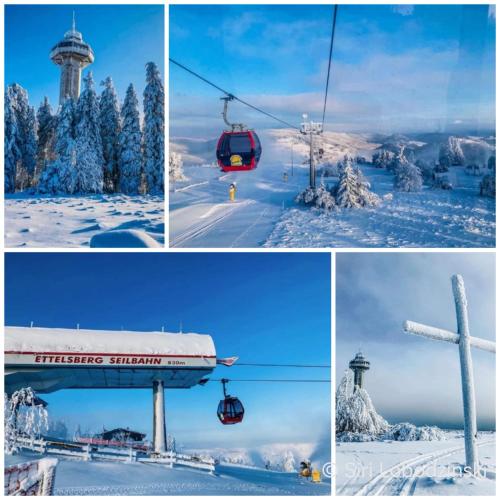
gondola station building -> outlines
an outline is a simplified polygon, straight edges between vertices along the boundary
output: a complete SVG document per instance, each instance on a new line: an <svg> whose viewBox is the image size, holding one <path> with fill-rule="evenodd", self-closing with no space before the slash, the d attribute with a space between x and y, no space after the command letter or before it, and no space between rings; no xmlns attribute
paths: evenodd
<svg viewBox="0 0 500 500"><path fill-rule="evenodd" d="M62 389L153 388L153 452L160 455L166 452L165 389L187 389L205 382L216 366L216 351L212 336L192 333L143 332L21 327L5 327L5 391L9 397L16 391L29 386L38 393L50 393Z"/></svg>

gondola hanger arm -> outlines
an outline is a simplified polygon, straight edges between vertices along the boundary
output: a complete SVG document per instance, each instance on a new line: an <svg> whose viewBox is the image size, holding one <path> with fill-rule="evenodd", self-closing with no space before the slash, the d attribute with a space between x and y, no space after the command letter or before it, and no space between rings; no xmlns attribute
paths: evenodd
<svg viewBox="0 0 500 500"><path fill-rule="evenodd" d="M234 100L235 96L231 94L228 94L220 99L224 101L224 106L222 114L225 124L230 127L232 132L242 132L247 130L247 126L242 123L230 123L227 117L228 107L228 102Z"/></svg>

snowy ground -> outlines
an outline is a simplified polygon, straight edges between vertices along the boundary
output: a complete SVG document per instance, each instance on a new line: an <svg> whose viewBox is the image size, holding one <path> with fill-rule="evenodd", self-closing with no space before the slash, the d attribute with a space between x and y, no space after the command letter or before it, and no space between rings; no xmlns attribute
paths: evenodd
<svg viewBox="0 0 500 500"><path fill-rule="evenodd" d="M274 171L268 178L269 172L263 169L250 172L222 173L217 168L203 167L189 167L184 170L191 180L176 186L177 191L170 194L170 243L172 247L207 247L226 248L262 246L283 212L283 207L291 204L296 188L290 183L285 183ZM229 185L233 182L237 183L236 202L230 202L228 198ZM281 171L277 165L276 170Z"/></svg>
<svg viewBox="0 0 500 500"><path fill-rule="evenodd" d="M460 476L460 467L464 462L463 433L450 431L446 440L438 441L339 443L336 447L336 490L338 495L444 495L495 495L496 469L495 433L480 433L479 453L483 477L479 479Z"/></svg>
<svg viewBox="0 0 500 500"><path fill-rule="evenodd" d="M172 468L155 464L88 462L75 460L59 459L56 474L55 495L80 495L84 496L107 495L330 495L331 489L330 481L314 484L304 479L299 479L297 473L283 473L238 466L218 466L215 474L188 468ZM7 457L7 464L19 461L19 457L13 460Z"/></svg>
<svg viewBox="0 0 500 500"><path fill-rule="evenodd" d="M378 208L355 210L344 210L326 213L313 209L299 207L294 201L295 196L308 185L308 167L299 165L307 148L305 144L294 145L294 176L290 167L292 135L288 130L262 133L263 153L260 164L255 171L224 174L214 167L191 166L184 169L189 181L178 183L170 187L170 242L173 247L326 247L495 247L495 200L478 196L480 177L468 176L460 166L451 174L457 185L453 191L436 190L426 187L420 193L402 193L393 191L393 177L391 173L368 166L361 166L372 185L373 190L382 196L392 192L393 200L385 200ZM365 135L331 133L325 145L326 156L333 161L348 152L361 154L369 158L379 143L370 142ZM238 189L235 203L228 202L228 189L231 182L236 182ZM213 161L213 151L208 148L204 153L206 161ZM284 182L282 174L288 172L288 182ZM335 179L324 179L333 183Z"/></svg>
<svg viewBox="0 0 500 500"><path fill-rule="evenodd" d="M98 195L82 197L70 197L62 196L54 197L21 195L6 195L5 206L5 247L88 247L92 237L96 236L96 240L101 240L100 246L114 247L139 245L144 246L164 246L164 198L155 196Z"/></svg>
<svg viewBox="0 0 500 500"><path fill-rule="evenodd" d="M461 167L456 167L458 186L449 191L434 189L424 186L423 191L414 193L393 192L393 175L389 172L362 164L361 169L372 185L372 190L381 196L392 193L392 200L383 200L381 206L364 209L344 209L330 213L326 213L315 209L295 208L285 212L266 241L264 246L269 247L441 247L495 247L495 200L478 196L480 177L466 175Z"/></svg>

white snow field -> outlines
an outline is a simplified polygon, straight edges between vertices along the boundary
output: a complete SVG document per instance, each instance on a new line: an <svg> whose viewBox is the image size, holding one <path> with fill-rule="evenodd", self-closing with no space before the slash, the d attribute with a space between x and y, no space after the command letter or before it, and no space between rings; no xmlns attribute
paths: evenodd
<svg viewBox="0 0 500 500"><path fill-rule="evenodd" d="M460 471L464 460L464 447L463 432L447 431L447 439L435 441L383 441L336 443L336 495L348 496L353 495L378 495L407 496L436 495L443 496L474 495L495 495L496 477L496 460L495 433L481 431L479 438L479 453L482 477L476 478L462 475Z"/></svg>
<svg viewBox="0 0 500 500"><path fill-rule="evenodd" d="M94 195L88 196L35 196L17 194L5 196L5 247L11 247L95 247L118 248L131 247L159 247L164 245L164 198L159 196Z"/></svg>
<svg viewBox="0 0 500 500"><path fill-rule="evenodd" d="M133 463L87 462L58 457L54 495L80 495L85 496L108 495L277 495L331 495L331 484L329 479L316 484L298 477L297 473L287 473L234 465L219 465L214 474L194 469L177 467L171 468L167 466L155 464ZM20 456L6 456L7 465L22 461ZM32 460L33 456L26 456L26 460Z"/></svg>
<svg viewBox="0 0 500 500"><path fill-rule="evenodd" d="M294 176L291 175L291 145L298 135L289 130L259 131L264 150L257 170L249 172L236 172L225 174L213 165L215 154L215 142L173 137L172 149L182 153L184 160L184 173L188 179L170 186L170 242L173 247L358 247L495 247L495 199L479 197L480 176L467 175L464 167L452 167L450 174L455 186L453 190L433 189L425 185L421 192L398 192L393 189L393 173L364 164L359 166L368 179L374 192L383 197L380 205L372 208L335 210L331 212L302 207L295 203L294 197L308 185L309 167L302 164L309 147L303 142L294 145ZM369 159L382 142L373 140L366 134L346 134L325 132L324 159L335 163L347 153L364 156ZM471 160L484 161L492 151L489 138L462 138L463 148ZM439 143L418 142L406 139L406 144L417 148L415 157L429 160L438 156ZM230 203L228 193L229 185L233 182L237 184L236 202ZM326 185L335 185L337 178L323 178ZM282 180L285 170L288 174L288 182ZM204 161L206 166L195 165Z"/></svg>

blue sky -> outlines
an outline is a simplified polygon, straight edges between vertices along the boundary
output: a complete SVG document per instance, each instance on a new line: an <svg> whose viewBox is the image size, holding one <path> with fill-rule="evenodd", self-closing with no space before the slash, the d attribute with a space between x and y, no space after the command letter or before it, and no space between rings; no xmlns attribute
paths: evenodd
<svg viewBox="0 0 500 500"><path fill-rule="evenodd" d="M405 334L402 330L403 320L409 320L456 331L456 318L450 278L454 274L461 274L464 278L469 306L469 315L471 335L495 341L495 254L490 253L344 253L337 255L336 322L336 375L338 381L359 347L372 364L366 375L366 387L378 411L392 423L409 421L419 425L432 424L444 427L460 426L463 421L458 347L454 345ZM491 428L495 421L495 356L490 353L473 349L478 421L482 428Z"/></svg>
<svg viewBox="0 0 500 500"><path fill-rule="evenodd" d="M382 132L470 130L494 127L495 91L495 11L486 5L464 6L392 6L340 5L338 12L334 49L334 60L326 125L330 130ZM332 6L322 5L280 6L170 5L170 56L235 94L293 123L299 123L302 112L308 112L316 120L321 119L331 28ZM171 135L213 136L221 128L219 92L172 65L170 71ZM234 119L262 128L281 126L241 105L234 104Z"/></svg>
<svg viewBox="0 0 500 500"><path fill-rule="evenodd" d="M5 10L5 81L8 85L16 81L28 90L31 104L37 107L45 95L48 96L53 107L58 108L60 69L50 61L49 54L52 47L63 38L65 32L71 28L73 9L75 13L77 30L81 32L84 40L92 46L95 56L95 62L83 71L92 70L96 86L108 76L112 76L121 100L123 100L127 86L132 82L141 96L145 83L145 64L149 61L154 61L163 73L164 65L164 7L160 5L6 5Z"/></svg>
<svg viewBox="0 0 500 500"><path fill-rule="evenodd" d="M37 326L74 328L78 322L82 328L149 331L162 329L177 332L182 321L183 331L212 334L219 357L237 355L242 362L330 364L330 254L270 253L172 253L168 254L92 253L41 253L6 254L5 276L6 292L5 318L8 325L28 325L32 320ZM330 426L330 384L234 383L229 386L230 392L240 396L247 410L244 424L222 427L216 416L216 407L223 391L218 382L187 390L166 390L167 428L182 444L233 447L279 442L315 442ZM150 390L65 390L44 396L54 419L63 418L73 427L79 420L84 428L127 426L151 434L152 414L152 395ZM329 379L329 369L218 367L214 373L215 378L298 378Z"/></svg>

